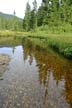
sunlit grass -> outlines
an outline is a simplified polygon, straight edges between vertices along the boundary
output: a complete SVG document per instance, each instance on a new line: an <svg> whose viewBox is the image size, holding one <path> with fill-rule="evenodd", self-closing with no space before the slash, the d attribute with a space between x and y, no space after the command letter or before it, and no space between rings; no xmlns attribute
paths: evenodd
<svg viewBox="0 0 72 108"><path fill-rule="evenodd" d="M7 36L5 37L17 36L24 36L24 32L14 31L4 30L0 30L0 37L4 37Z"/></svg>
<svg viewBox="0 0 72 108"><path fill-rule="evenodd" d="M38 32L29 33L28 36L28 37L32 38L45 39L44 42L45 42L52 48L58 52L64 55L65 57L72 58L72 34L70 33L64 33L58 34L59 33L54 34L56 33L53 34L44 32L40 32L40 30L38 34Z"/></svg>
<svg viewBox="0 0 72 108"><path fill-rule="evenodd" d="M6 31L0 31L0 37L3 36L1 37L9 36L7 37L12 36L16 36L20 38L27 37L32 38L36 38L34 39L38 38L37 39L35 42L37 41L38 43L38 39L43 39L44 39L44 43L45 43L52 48L65 56L69 58L69 57L72 58L72 33L70 32L62 32L60 33L56 32L52 33L50 30L50 33L48 29L48 31L46 30L45 32L42 28L42 31L41 28L38 30L28 32L24 32L12 31L4 30Z"/></svg>

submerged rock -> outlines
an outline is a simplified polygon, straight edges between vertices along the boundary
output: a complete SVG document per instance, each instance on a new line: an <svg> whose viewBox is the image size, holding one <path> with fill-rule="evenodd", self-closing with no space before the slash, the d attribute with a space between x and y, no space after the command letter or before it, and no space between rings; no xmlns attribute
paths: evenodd
<svg viewBox="0 0 72 108"><path fill-rule="evenodd" d="M2 76L3 74L6 70L10 60L10 57L8 55L0 54L0 80L3 80Z"/></svg>

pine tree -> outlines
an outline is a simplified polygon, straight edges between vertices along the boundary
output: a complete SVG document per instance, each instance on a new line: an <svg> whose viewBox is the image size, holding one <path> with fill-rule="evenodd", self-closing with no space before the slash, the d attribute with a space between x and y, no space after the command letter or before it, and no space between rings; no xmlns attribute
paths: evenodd
<svg viewBox="0 0 72 108"><path fill-rule="evenodd" d="M30 29L30 24L31 12L31 8L29 4L29 2L27 2L26 7L25 16L23 22L23 28L27 31L31 30Z"/></svg>
<svg viewBox="0 0 72 108"><path fill-rule="evenodd" d="M30 25L32 29L36 29L37 25L37 4L36 0L34 0L33 4L33 8L31 12L31 16L30 23L31 21Z"/></svg>
<svg viewBox="0 0 72 108"><path fill-rule="evenodd" d="M47 18L48 5L48 1L46 0L42 0L41 6L39 7L37 15L38 25L39 26L43 25L43 23L46 24L47 23L46 19L47 21L46 16Z"/></svg>
<svg viewBox="0 0 72 108"><path fill-rule="evenodd" d="M23 24L25 29L28 30L34 29L38 26L47 25L50 27L54 26L58 26L62 25L61 26L66 23L68 23L72 25L72 0L42 0L41 6L39 8L37 12L37 4L36 0L34 0L33 4L33 8L31 12L30 6L31 5L27 4L26 9L24 20L23 22L24 22Z"/></svg>

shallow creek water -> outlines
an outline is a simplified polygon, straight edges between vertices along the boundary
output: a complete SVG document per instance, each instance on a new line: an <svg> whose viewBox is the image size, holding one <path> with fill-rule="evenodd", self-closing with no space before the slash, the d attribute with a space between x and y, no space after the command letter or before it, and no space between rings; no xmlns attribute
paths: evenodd
<svg viewBox="0 0 72 108"><path fill-rule="evenodd" d="M49 50L50 49L45 49L37 45L26 39L26 40L15 39L7 38L0 38L0 54L4 54L9 55L11 59L9 65L7 66L7 70L0 76L4 79L2 80L0 80L0 108L72 108L72 61L70 60L68 60Z"/></svg>

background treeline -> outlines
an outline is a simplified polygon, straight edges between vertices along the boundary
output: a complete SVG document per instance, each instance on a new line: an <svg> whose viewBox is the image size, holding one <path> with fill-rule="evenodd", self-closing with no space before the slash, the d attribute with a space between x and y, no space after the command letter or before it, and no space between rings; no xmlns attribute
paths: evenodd
<svg viewBox="0 0 72 108"><path fill-rule="evenodd" d="M37 7L37 1L35 0L33 1L33 5L32 9L30 5L28 1L26 5L25 15L23 20L15 16L15 12L14 11L14 15L8 16L7 16L2 13L0 13L0 30L7 30L20 31L24 31L22 30L26 31L37 30L41 31L39 30L44 31L42 30L47 31L54 31L56 30L60 32L72 32L72 0L42 0L41 6Z"/></svg>
<svg viewBox="0 0 72 108"><path fill-rule="evenodd" d="M54 28L56 27L57 29L59 26L59 29L63 29L63 30L65 33L68 28L71 32L72 30L72 0L42 0L41 6L38 8L37 9L37 4L36 0L34 0L33 2L33 6L32 10L31 7L29 3L30 2L27 2L25 14L23 21L23 26L24 30L28 31L34 29L36 29L38 27L42 27L41 29L46 29L44 28L43 27L47 26L45 27L50 29L51 28L55 29Z"/></svg>
<svg viewBox="0 0 72 108"><path fill-rule="evenodd" d="M19 18L14 15L9 15L1 13L0 14L0 30L8 30L17 31L21 31L23 27L23 24L22 19Z"/></svg>

